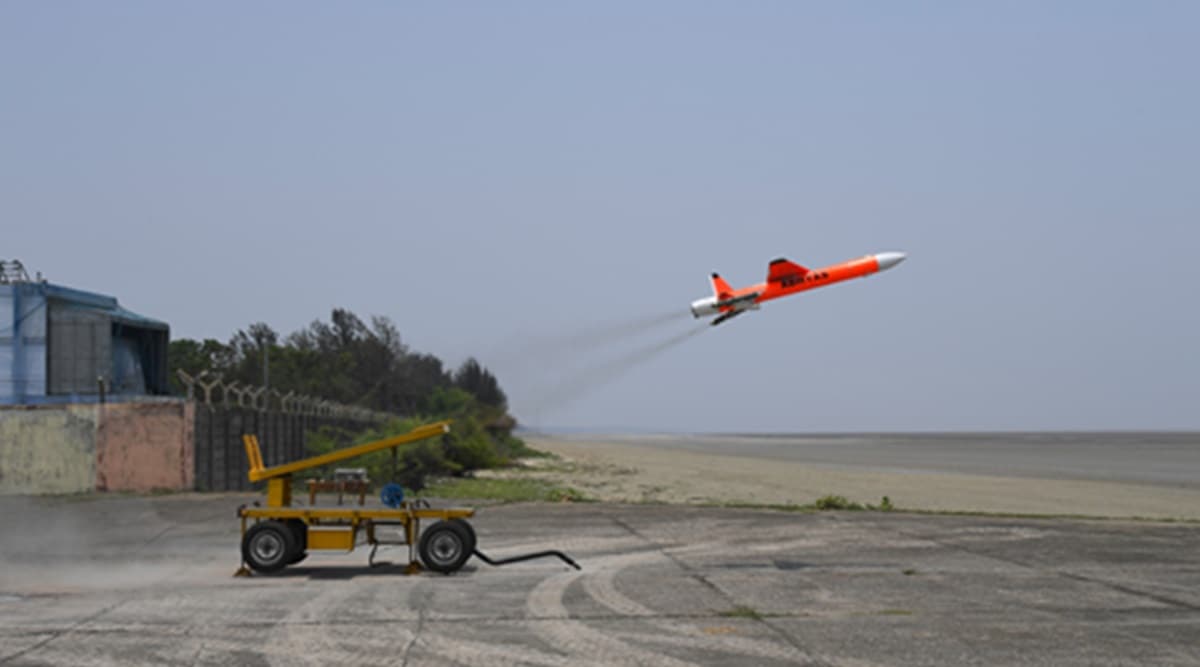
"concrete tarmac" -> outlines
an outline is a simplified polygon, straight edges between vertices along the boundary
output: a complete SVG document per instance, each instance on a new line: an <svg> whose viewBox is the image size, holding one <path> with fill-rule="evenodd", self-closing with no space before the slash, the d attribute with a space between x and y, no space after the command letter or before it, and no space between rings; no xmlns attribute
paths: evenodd
<svg viewBox="0 0 1200 667"><path fill-rule="evenodd" d="M551 560L493 568L474 561L456 575L402 576L395 567L367 568L365 550L339 555L316 555L276 576L230 577L239 562L236 507L254 495L183 495L73 499L0 498L0 665L648 665L1200 665L1200 525L1187 523L1027 519L870 513L806 513L657 505L558 504L482 507L474 521L482 550L496 557L547 548L565 549L584 566L580 573ZM403 562L406 550L394 549L380 556Z"/></svg>

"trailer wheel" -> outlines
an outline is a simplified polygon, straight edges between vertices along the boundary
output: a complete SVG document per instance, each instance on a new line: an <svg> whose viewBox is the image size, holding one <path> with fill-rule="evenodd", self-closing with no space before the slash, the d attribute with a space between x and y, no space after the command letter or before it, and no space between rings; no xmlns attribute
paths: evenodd
<svg viewBox="0 0 1200 667"><path fill-rule="evenodd" d="M287 564L290 565L300 562L306 558L307 554L307 534L308 528L304 521L297 519L289 519L286 523L293 536L293 543L294 547Z"/></svg>
<svg viewBox="0 0 1200 667"><path fill-rule="evenodd" d="M255 524L247 531L243 540L242 549L243 560L255 571L266 573L275 572L284 568L295 555L295 542L293 534L287 525L277 521L266 521Z"/></svg>
<svg viewBox="0 0 1200 667"><path fill-rule="evenodd" d="M470 541L467 530L452 521L439 521L423 531L418 544L418 550L421 560L428 569L448 574L461 568L473 551L468 548Z"/></svg>
<svg viewBox="0 0 1200 667"><path fill-rule="evenodd" d="M450 519L450 523L454 524L462 528L467 537L467 553L473 553L477 544L477 537L474 529L469 522L462 518Z"/></svg>

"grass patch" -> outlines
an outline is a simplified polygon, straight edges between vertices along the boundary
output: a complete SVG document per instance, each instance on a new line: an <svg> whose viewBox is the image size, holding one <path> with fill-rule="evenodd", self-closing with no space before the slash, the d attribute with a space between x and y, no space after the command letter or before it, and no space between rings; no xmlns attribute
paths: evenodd
<svg viewBox="0 0 1200 667"><path fill-rule="evenodd" d="M1131 522L1177 524L1200 524L1200 519L1181 517L1114 516L1059 513L1000 512L976 510L935 510L906 508L898 511L908 514L919 515L1022 519L1041 520L1069 520L1115 522Z"/></svg>
<svg viewBox="0 0 1200 667"><path fill-rule="evenodd" d="M866 504L862 504L849 500L843 496L830 494L817 499L814 504L815 509L823 511L830 510L857 511L872 511L889 512L895 510L895 507L888 496L883 496L879 505Z"/></svg>
<svg viewBox="0 0 1200 667"><path fill-rule="evenodd" d="M522 440L514 437L509 437L501 440L501 448L503 452L509 460L524 458L558 458L557 456L549 452L537 449L531 447Z"/></svg>
<svg viewBox="0 0 1200 667"><path fill-rule="evenodd" d="M729 501L710 501L706 502L698 503L697 506L704 507L711 507L727 509L770 510L786 512L811 513L817 511L816 507L811 504L807 504L803 505L791 503L787 504L780 504L745 502Z"/></svg>
<svg viewBox="0 0 1200 667"><path fill-rule="evenodd" d="M814 504L816 509L823 511L833 510L854 511L861 511L866 509L862 504L850 501L843 496L830 494L817 499Z"/></svg>
<svg viewBox="0 0 1200 667"><path fill-rule="evenodd" d="M760 620L763 618L762 614L755 609L749 606L739 605L730 610L720 612L718 616L729 618L743 618L755 620Z"/></svg>
<svg viewBox="0 0 1200 667"><path fill-rule="evenodd" d="M889 616L910 616L914 614L911 610L901 609L884 609L877 612L878 615Z"/></svg>
<svg viewBox="0 0 1200 667"><path fill-rule="evenodd" d="M582 502L589 500L582 493L572 488L559 486L543 480L520 478L445 478L436 480L423 491L422 495L448 499L482 499L506 502Z"/></svg>
<svg viewBox="0 0 1200 667"><path fill-rule="evenodd" d="M974 510L936 510L895 507L886 495L880 505L861 505L851 502L859 510L902 513L912 515L969 517L1043 520L1069 520L1111 522L1129 522L1200 525L1200 519L1181 517L1115 516L1057 513L1021 513ZM766 510L785 512L810 513L824 510L845 509L827 506L839 502L827 503L825 508L817 504L771 503L728 501L697 502L696 506L729 509ZM632 504L669 504L663 502ZM835 499L841 496L830 496Z"/></svg>
<svg viewBox="0 0 1200 667"><path fill-rule="evenodd" d="M879 505L863 504L848 500L843 496L830 494L808 504L777 504L742 502L719 502L713 501L698 503L699 506L717 507L733 509L767 509L788 512L811 513L811 512L840 510L845 511L870 511L887 512L898 511L887 496L883 496Z"/></svg>

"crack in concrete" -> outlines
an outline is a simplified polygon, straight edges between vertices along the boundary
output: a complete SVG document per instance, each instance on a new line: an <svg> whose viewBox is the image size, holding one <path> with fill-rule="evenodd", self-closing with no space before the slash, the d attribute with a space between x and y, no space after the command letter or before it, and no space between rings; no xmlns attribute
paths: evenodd
<svg viewBox="0 0 1200 667"><path fill-rule="evenodd" d="M34 651L38 650L63 636L72 632L77 628L93 621L126 603L127 599L122 599L58 631L52 631L50 636L41 641L7 656L0 657L0 665L8 664L17 659Z"/></svg>
<svg viewBox="0 0 1200 667"><path fill-rule="evenodd" d="M1033 564L1009 557L997 555L963 545L909 532L903 529L876 523L876 527L910 538L928 541L948 549L955 550L1025 569L1030 571L1096 585L1125 594L1150 600L1169 606L1200 612L1200 606L1108 581L1074 573L1059 569ZM1177 657L1191 659L1195 657L1183 654L1169 647L1162 647L1159 642L1142 637L1113 625L1109 625L1112 631L1137 642L1165 648ZM1050 610L1038 609L1029 611L1043 615L1058 622L1062 621L1064 614Z"/></svg>
<svg viewBox="0 0 1200 667"><path fill-rule="evenodd" d="M1042 566L1013 558L997 555L962 545L908 532L902 529L880 525L879 527L906 537L928 541L941 546L1038 572L1102 586L1118 592L1144 598L1163 604L1193 611L1200 611L1200 605L1195 604L1110 581L1051 567Z"/></svg>
<svg viewBox="0 0 1200 667"><path fill-rule="evenodd" d="M427 615L426 609L433 594L429 587L419 587L412 597L417 607L417 625L412 637L406 643L401 652L401 667L407 667L409 663L410 653L420 637L424 627Z"/></svg>
<svg viewBox="0 0 1200 667"><path fill-rule="evenodd" d="M737 606L734 600L722 589L698 571L671 553L661 544L643 534L622 518L617 516L609 517L614 523L638 538L651 545L690 577L712 590L729 604L731 609ZM754 620L768 629L785 643L804 655L809 657L813 660L810 664L820 667L828 667L829 663L813 658L811 652L792 637L785 631L773 624L765 617L758 614ZM717 613L716 617L724 618Z"/></svg>

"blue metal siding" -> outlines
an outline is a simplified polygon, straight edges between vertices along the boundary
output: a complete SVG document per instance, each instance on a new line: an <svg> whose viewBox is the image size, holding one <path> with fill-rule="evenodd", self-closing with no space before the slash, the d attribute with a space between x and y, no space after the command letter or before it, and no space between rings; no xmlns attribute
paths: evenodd
<svg viewBox="0 0 1200 667"><path fill-rule="evenodd" d="M45 283L30 282L0 285L0 403L36 403L94 399L98 392L97 377L103 377L112 394L168 393L165 362L169 329L166 323L139 315L121 307L115 298Z"/></svg>
<svg viewBox="0 0 1200 667"><path fill-rule="evenodd" d="M45 298L37 283L21 283L0 286L0 403L24 402L25 398L46 395L46 357L47 351L46 328L47 311Z"/></svg>

